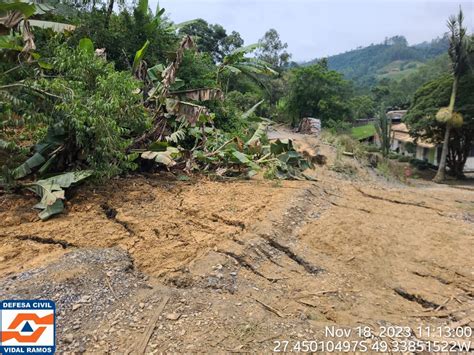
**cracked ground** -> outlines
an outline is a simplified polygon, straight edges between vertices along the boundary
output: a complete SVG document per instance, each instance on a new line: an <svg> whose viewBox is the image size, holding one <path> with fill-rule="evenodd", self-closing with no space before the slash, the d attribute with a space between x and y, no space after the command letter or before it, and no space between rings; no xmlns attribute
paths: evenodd
<svg viewBox="0 0 474 355"><path fill-rule="evenodd" d="M406 326L415 331L419 325L474 325L473 251L474 247L474 190L429 183L406 185L376 179L359 165L357 178L340 175L325 167L318 167L313 173L317 181L288 181L278 182L259 180L219 182L200 179L184 182L158 176L137 176L112 180L107 186L78 188L69 200L65 214L46 222L39 221L31 207L33 198L29 196L6 197L0 200L0 273L1 281L0 298L47 298L56 301L58 310L58 349L82 352L211 352L215 351L254 352L273 351L276 340L321 340L326 326L353 328L366 324L376 333L381 325ZM335 153L321 144L320 149L328 156L330 165ZM301 146L316 147L313 141L302 137Z"/></svg>

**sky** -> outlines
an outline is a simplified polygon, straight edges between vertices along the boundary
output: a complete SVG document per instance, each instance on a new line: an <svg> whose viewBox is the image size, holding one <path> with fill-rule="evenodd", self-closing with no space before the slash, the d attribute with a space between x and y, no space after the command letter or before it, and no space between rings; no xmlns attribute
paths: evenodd
<svg viewBox="0 0 474 355"><path fill-rule="evenodd" d="M441 36L446 32L446 21L450 14L456 14L461 4L465 17L465 23L470 33L474 31L474 1L438 0L431 1L415 0L284 0L159 0L160 6L165 8L168 15L173 22L178 23L201 17L210 23L220 23L229 33L234 30L240 33L246 44L256 43L268 29L275 28L284 42L288 43L288 50L292 55L292 60L299 62L341 53L358 47L382 42L387 36L404 35L410 44L415 44ZM150 7L154 10L158 0L150 0Z"/></svg>

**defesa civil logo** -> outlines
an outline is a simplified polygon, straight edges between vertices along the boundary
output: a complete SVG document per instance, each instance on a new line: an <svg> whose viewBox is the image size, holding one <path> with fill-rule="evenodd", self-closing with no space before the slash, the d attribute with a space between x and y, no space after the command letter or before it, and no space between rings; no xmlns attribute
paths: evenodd
<svg viewBox="0 0 474 355"><path fill-rule="evenodd" d="M0 354L51 354L55 352L55 305L53 301L45 300L8 300L0 302Z"/></svg>

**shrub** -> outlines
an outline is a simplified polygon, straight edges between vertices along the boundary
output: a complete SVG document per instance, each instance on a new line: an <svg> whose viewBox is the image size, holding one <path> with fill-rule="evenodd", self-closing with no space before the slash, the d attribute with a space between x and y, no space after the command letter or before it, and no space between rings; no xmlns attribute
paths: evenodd
<svg viewBox="0 0 474 355"><path fill-rule="evenodd" d="M336 143L335 141L336 147L340 147L344 150L342 151L353 153L356 158L360 160L364 159L366 157L366 153L365 148L360 142L348 135L343 134L345 135L341 135L337 136Z"/></svg>
<svg viewBox="0 0 474 355"><path fill-rule="evenodd" d="M369 145L365 145L365 148L367 152L372 152L372 153L376 152L380 152L381 149L375 145L371 144L367 144Z"/></svg>
<svg viewBox="0 0 474 355"><path fill-rule="evenodd" d="M354 176L358 174L358 169L356 165L352 162L348 161L345 161L341 159L336 159L334 163L330 168L332 170L336 172L350 176Z"/></svg>
<svg viewBox="0 0 474 355"><path fill-rule="evenodd" d="M388 159L384 159L377 165L377 169L379 173L383 176L388 179L393 178L395 178L399 180L402 180L404 176L404 165L398 163L400 162L396 161L393 161Z"/></svg>
<svg viewBox="0 0 474 355"><path fill-rule="evenodd" d="M70 49L65 46L56 47L53 63L55 74L54 79L41 79L33 84L61 98L55 101L51 108L49 123L50 131L54 127L55 131L63 131L64 145L62 152L62 159L58 160L61 170L73 167L85 167L95 170L95 177L110 177L134 166L133 157L126 155L126 150L131 142L131 137L136 136L145 130L150 122L147 114L141 102L139 91L140 83L132 78L129 73L115 71L114 66L86 51L78 49Z"/></svg>
<svg viewBox="0 0 474 355"><path fill-rule="evenodd" d="M391 175L391 172L390 167L388 161L384 160L377 165L377 169L379 173L383 176L388 179Z"/></svg>
<svg viewBox="0 0 474 355"><path fill-rule="evenodd" d="M412 159L411 158L410 163L418 169L421 170L425 170L430 168L432 169L436 169L436 166L435 166L427 161L422 160L418 159Z"/></svg>
<svg viewBox="0 0 474 355"><path fill-rule="evenodd" d="M335 143L337 138L336 134L335 134L329 130L323 128L321 132L321 140L325 143L330 145L334 145Z"/></svg>
<svg viewBox="0 0 474 355"><path fill-rule="evenodd" d="M401 155L398 157L398 161L401 162L411 162L409 161L413 159L412 158L408 156L405 156Z"/></svg>
<svg viewBox="0 0 474 355"><path fill-rule="evenodd" d="M177 75L178 79L184 80L184 86L180 89L186 89L207 88L216 86L216 68L209 54L205 53L200 53L188 50L184 54L183 60L179 68Z"/></svg>
<svg viewBox="0 0 474 355"><path fill-rule="evenodd" d="M215 102L210 104L211 109L215 114L215 126L228 132L231 132L240 136L244 136L248 124L247 120L242 120L241 118L242 114L262 99L258 94L249 92L244 94L238 91L231 91L225 96L225 100L222 102Z"/></svg>
<svg viewBox="0 0 474 355"><path fill-rule="evenodd" d="M325 123L325 127L332 131L334 133L342 133L349 132L352 126L353 125L349 122L345 121L339 121L331 119L330 119Z"/></svg>

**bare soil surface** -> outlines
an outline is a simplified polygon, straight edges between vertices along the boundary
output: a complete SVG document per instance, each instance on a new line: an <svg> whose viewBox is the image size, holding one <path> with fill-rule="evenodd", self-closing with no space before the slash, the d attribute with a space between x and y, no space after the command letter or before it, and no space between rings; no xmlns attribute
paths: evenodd
<svg viewBox="0 0 474 355"><path fill-rule="evenodd" d="M335 149L310 137L292 134L302 150L324 153L328 158L327 165L310 172L318 181L272 181L258 180L218 182L202 178L191 181L179 181L161 176L136 176L113 180L104 187L79 187L68 201L67 213L46 222L39 221L31 207L35 198L28 196L2 196L0 202L0 299L43 298L55 300L58 311L57 330L59 351L132 353L187 352L273 352L277 340L289 340L291 345L301 340L323 340L326 326L351 329L368 325L376 338L381 326L403 326L412 329L411 338L426 340L426 335L416 333L419 326L474 326L474 190L452 186L410 181L409 185L386 180L349 156L343 158L356 169L357 174L346 176L330 170L335 158ZM288 132L278 130L272 137L289 136Z"/></svg>

